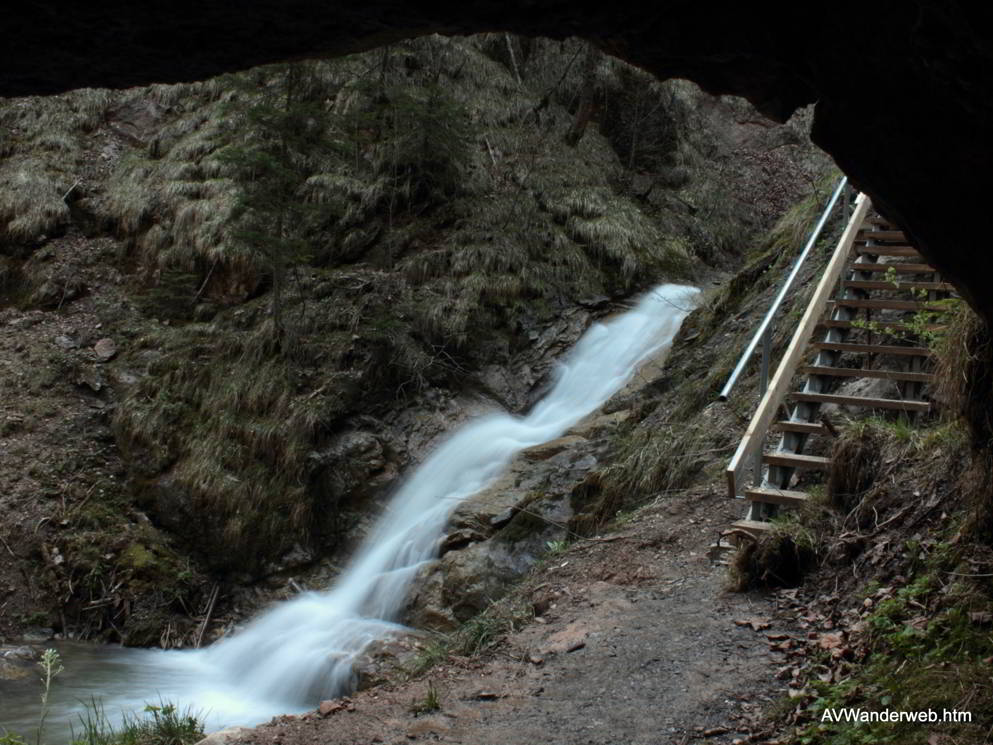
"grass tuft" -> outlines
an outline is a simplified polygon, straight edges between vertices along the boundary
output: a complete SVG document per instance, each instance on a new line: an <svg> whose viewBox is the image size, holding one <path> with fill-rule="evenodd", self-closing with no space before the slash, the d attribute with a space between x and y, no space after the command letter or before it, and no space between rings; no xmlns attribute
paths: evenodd
<svg viewBox="0 0 993 745"><path fill-rule="evenodd" d="M157 705L147 704L142 714L125 714L120 723L116 724L109 719L101 701L91 698L80 717L80 732L72 731L72 745L192 745L205 737L201 715L189 709L183 710L173 704L161 701Z"/></svg>

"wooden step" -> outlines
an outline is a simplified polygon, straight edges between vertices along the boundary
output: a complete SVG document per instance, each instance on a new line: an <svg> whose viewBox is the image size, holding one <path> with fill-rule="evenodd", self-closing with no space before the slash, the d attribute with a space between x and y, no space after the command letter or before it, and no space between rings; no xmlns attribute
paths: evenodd
<svg viewBox="0 0 993 745"><path fill-rule="evenodd" d="M882 354L926 357L931 355L931 351L923 347L847 343L835 342L816 342L811 345L818 349L822 349L845 352Z"/></svg>
<svg viewBox="0 0 993 745"><path fill-rule="evenodd" d="M907 245L898 245L884 246L880 245L870 246L856 244L855 250L858 254L867 255L903 257L909 257L915 260L923 262L923 258L915 248Z"/></svg>
<svg viewBox="0 0 993 745"><path fill-rule="evenodd" d="M825 457L804 455L779 451L763 454L762 462L769 465L782 466L806 469L817 469L826 470L830 464L830 459Z"/></svg>
<svg viewBox="0 0 993 745"><path fill-rule="evenodd" d="M817 324L821 328L833 328L856 329L868 331L872 333L887 332L900 332L917 333L922 330L937 332L946 329L944 325L937 324L911 325L901 321L872 320L866 321L861 319L853 320L846 320L824 319Z"/></svg>
<svg viewBox="0 0 993 745"><path fill-rule="evenodd" d="M955 290L954 286L945 282L926 282L904 281L892 282L881 280L845 280L844 286L855 289L903 291L908 290L941 291L951 292Z"/></svg>
<svg viewBox="0 0 993 745"><path fill-rule="evenodd" d="M732 523L731 528L743 531L752 535L757 538L766 533L772 529L772 523L763 521L745 520L740 520Z"/></svg>
<svg viewBox="0 0 993 745"><path fill-rule="evenodd" d="M851 264L851 269L855 271L884 273L892 270L896 273L901 274L919 274L934 273L937 271L927 263L883 263L855 262Z"/></svg>
<svg viewBox="0 0 993 745"><path fill-rule="evenodd" d="M885 229L896 229L895 225L890 221L878 215L870 215L865 218L863 225L867 225L880 226Z"/></svg>
<svg viewBox="0 0 993 745"><path fill-rule="evenodd" d="M866 397L830 394L796 392L788 394L790 400L812 403L831 403L840 405L908 411L926 412L930 410L930 404L926 402L894 399L870 398Z"/></svg>
<svg viewBox="0 0 993 745"><path fill-rule="evenodd" d="M903 231L899 230L881 230L871 229L869 230L861 230L858 237L862 240L883 241L907 241Z"/></svg>
<svg viewBox="0 0 993 745"><path fill-rule="evenodd" d="M792 432L819 435L825 432L824 426L818 423L787 420L781 420L773 423L772 427L779 431Z"/></svg>
<svg viewBox="0 0 993 745"><path fill-rule="evenodd" d="M941 306L936 306L933 302L887 299L873 299L837 298L829 302L829 308L832 303L837 306L853 308L884 310L918 311L930 309L935 310L941 310Z"/></svg>
<svg viewBox="0 0 993 745"><path fill-rule="evenodd" d="M805 374L838 377L867 378L927 383L933 383L935 379L933 375L925 373L903 371L848 368L810 365L800 367L800 372Z"/></svg>
<svg viewBox="0 0 993 745"><path fill-rule="evenodd" d="M745 495L747 500L771 504L788 505L796 506L802 504L810 499L810 495L804 492L763 487L763 488L754 487L746 490Z"/></svg>

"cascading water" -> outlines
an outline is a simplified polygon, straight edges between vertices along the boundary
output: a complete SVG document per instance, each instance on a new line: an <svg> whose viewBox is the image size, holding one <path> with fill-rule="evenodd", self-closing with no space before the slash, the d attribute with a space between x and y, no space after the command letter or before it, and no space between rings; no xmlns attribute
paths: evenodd
<svg viewBox="0 0 993 745"><path fill-rule="evenodd" d="M114 675L97 681L74 669L71 656L66 663L73 676L55 684L50 721L72 718L75 699L102 698L106 711L140 709L145 701L159 699L183 703L205 712L211 727L258 723L276 714L313 707L320 698L345 692L352 683L352 662L370 643L400 628L395 622L417 569L434 558L447 518L456 505L491 482L520 450L558 438L624 386L642 361L669 345L695 298L696 288L664 284L646 295L630 312L589 328L560 367L553 387L525 418L497 412L472 421L454 434L425 460L396 492L381 519L366 538L351 563L328 592L307 592L266 612L237 633L200 651L117 650L113 655ZM0 701L0 723L15 729L16 721L6 722L5 706Z"/></svg>

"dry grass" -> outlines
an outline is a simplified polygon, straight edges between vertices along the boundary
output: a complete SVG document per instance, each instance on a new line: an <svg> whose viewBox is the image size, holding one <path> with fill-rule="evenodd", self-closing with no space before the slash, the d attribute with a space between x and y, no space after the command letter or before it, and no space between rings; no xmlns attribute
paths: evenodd
<svg viewBox="0 0 993 745"><path fill-rule="evenodd" d="M603 488L608 493L624 495L625 505L638 504L654 497L684 488L694 481L706 467L728 450L723 443L724 438L716 435L705 422L657 422L653 420L634 429L620 446L612 463L603 474Z"/></svg>
<svg viewBox="0 0 993 745"><path fill-rule="evenodd" d="M838 509L846 513L855 507L872 485L879 474L881 459L881 442L884 432L879 428L866 420L845 428L841 436L834 443L831 455L831 465L827 480L827 493L833 505Z"/></svg>
<svg viewBox="0 0 993 745"><path fill-rule="evenodd" d="M993 342L990 330L972 310L962 302L946 319L947 327L935 348L938 384L935 397L941 406L945 417L953 423L963 422L968 430L971 449L971 460L961 479L962 490L968 501L971 513L966 531L982 544L993 545L993 424Z"/></svg>
<svg viewBox="0 0 993 745"><path fill-rule="evenodd" d="M84 174L83 154L87 146L85 139L105 117L114 97L110 91L84 89L58 96L16 99L0 101L0 129L5 134L0 149L0 246L7 244L15 248L29 246L64 229L69 220L69 208L65 195Z"/></svg>
<svg viewBox="0 0 993 745"><path fill-rule="evenodd" d="M980 318L962 302L952 312L945 314L947 327L938 341L935 353L937 361L936 376L938 380L935 396L947 417L963 419L969 428L974 447L981 450L993 447L993 343L989 330Z"/></svg>
<svg viewBox="0 0 993 745"><path fill-rule="evenodd" d="M748 540L736 551L730 570L730 576L733 589L740 592L755 588L772 587L796 587L801 583L806 573L816 565L817 557L812 536L793 525L778 525L757 539Z"/></svg>

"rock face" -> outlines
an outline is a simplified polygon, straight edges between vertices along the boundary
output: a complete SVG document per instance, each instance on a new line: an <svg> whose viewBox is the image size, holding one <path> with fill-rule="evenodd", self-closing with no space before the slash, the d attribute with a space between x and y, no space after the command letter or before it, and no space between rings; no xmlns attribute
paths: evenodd
<svg viewBox="0 0 993 745"><path fill-rule="evenodd" d="M234 15L226 4L214 2L199 5L195 14L157 3L78 4L61 9L56 23L41 4L19 4L9 10L1 96L41 94L88 86L126 87L144 83L190 80L287 58L321 54L344 54L401 38L433 33L462 34L503 29L526 35L587 37L611 53L664 77L687 77L712 92L742 94L768 116L782 121L799 106L817 101L814 138L891 219L907 231L920 249L988 320L993 320L993 294L985 291L990 272L980 248L991 228L988 185L977 186L969 174L989 172L993 157L988 138L993 110L993 18L987 5L931 0L900 4L866 4L826 8L812 25L804 6L667 2L646 17L643 4L627 0L612 3L527 1L453 3L437 0L402 6L382 0L330 3L311 0L295 3L292 13L273 0L241 4Z"/></svg>
<svg viewBox="0 0 993 745"><path fill-rule="evenodd" d="M524 574L558 542L577 530L577 518L588 505L575 497L598 464L597 454L605 447L605 440L571 434L523 451L503 476L487 488L460 504L450 518L447 535L442 541L439 559L421 570L408 605L406 620L413 627L448 631L474 616L504 594L511 582ZM587 425L590 435L598 431L593 425Z"/></svg>

